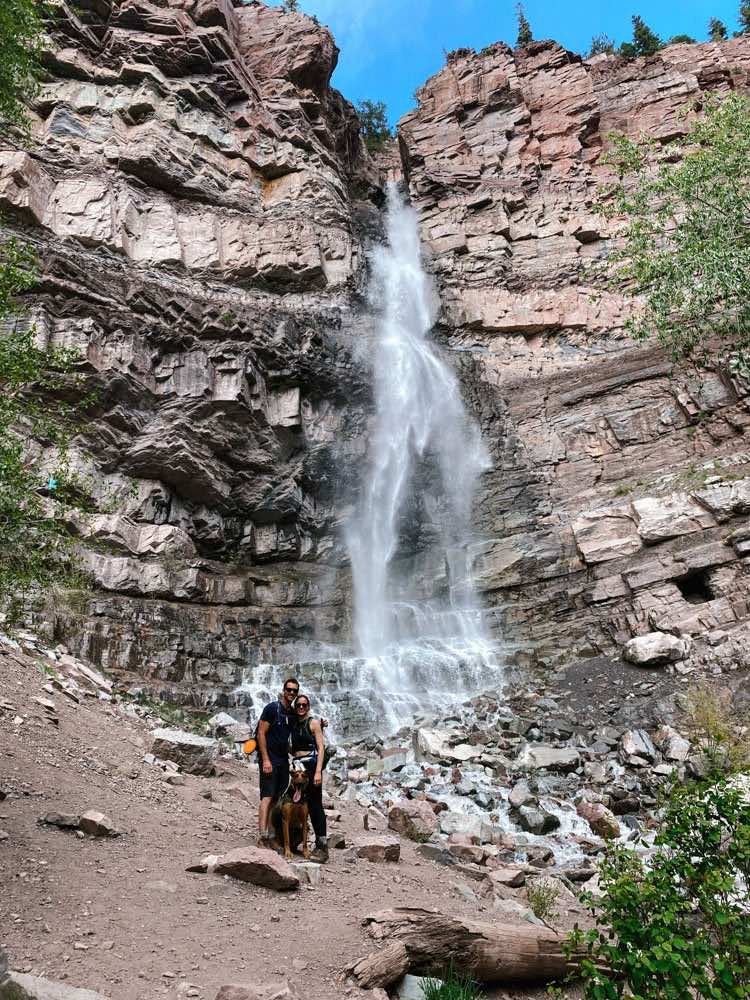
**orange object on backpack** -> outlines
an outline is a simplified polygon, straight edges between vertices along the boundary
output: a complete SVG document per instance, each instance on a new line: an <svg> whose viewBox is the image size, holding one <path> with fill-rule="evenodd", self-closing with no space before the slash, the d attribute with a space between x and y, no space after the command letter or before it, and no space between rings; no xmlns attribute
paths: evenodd
<svg viewBox="0 0 750 1000"><path fill-rule="evenodd" d="M250 755L256 751L257 747L257 743L256 739L252 738L245 741L242 746L243 751L246 755Z"/></svg>

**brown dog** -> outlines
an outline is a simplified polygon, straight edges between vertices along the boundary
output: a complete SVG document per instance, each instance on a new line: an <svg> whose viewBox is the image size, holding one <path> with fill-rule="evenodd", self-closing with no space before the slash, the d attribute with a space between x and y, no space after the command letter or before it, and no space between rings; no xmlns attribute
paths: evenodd
<svg viewBox="0 0 750 1000"><path fill-rule="evenodd" d="M292 859L292 849L296 850L301 843L305 861L309 859L308 833L308 806L307 797L309 777L303 766L293 763L288 787L281 797L273 806L272 821L275 828L277 843L284 848L284 856L288 859Z"/></svg>

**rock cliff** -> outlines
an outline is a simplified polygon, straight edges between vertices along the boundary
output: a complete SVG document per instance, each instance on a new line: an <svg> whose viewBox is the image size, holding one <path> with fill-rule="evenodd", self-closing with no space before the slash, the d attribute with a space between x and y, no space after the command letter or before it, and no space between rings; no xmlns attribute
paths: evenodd
<svg viewBox="0 0 750 1000"><path fill-rule="evenodd" d="M628 301L591 284L589 265L605 253L613 232L595 211L598 188L610 177L604 158L610 132L647 133L663 143L685 132L684 110L706 93L748 88L750 43L741 38L719 44L673 45L645 61L602 56L586 61L549 41L514 51L499 43L481 52L458 50L418 93L418 107L400 122L400 144L408 183L442 298L441 333L458 366L493 453L493 470L484 477L476 515L475 578L492 610L495 631L516 647L518 659L545 663L615 651L630 637L656 627L721 638L721 629L747 617L750 490L745 434L748 423L747 387L727 372L677 370L656 346L632 344L623 330Z"/></svg>
<svg viewBox="0 0 750 1000"><path fill-rule="evenodd" d="M95 589L76 610L63 603L49 626L80 654L99 664L198 688L235 684L245 666L269 659L287 660L350 641L350 585L339 528L361 475L370 403L366 311L362 305L368 240L378 233L382 178L364 150L354 109L329 84L338 53L329 31L304 16L237 0L57 0L45 55L47 78L34 107L30 141L0 149L0 201L5 229L33 243L43 265L27 317L49 343L77 346L97 398L74 455L81 483L96 514L81 526ZM684 130L681 108L705 91L748 87L750 42L738 39L715 45L671 46L650 60L582 59L547 41L514 52L502 45L456 52L419 93L419 106L400 123L399 142L405 176L443 303L437 335L454 363L493 455L477 503L473 570L495 630L518 661L548 663L614 651L632 636L659 627L711 635L747 615L749 591L744 560L750 549L746 387L725 372L676 372L658 348L631 344L622 329L627 303L590 287L585 266L605 252L610 234L593 211L609 130L646 131L665 141ZM419 571L425 594L444 583L443 554L430 551L429 532L406 530L404 554Z"/></svg>
<svg viewBox="0 0 750 1000"><path fill-rule="evenodd" d="M33 243L43 265L39 287L29 301L31 319L48 342L78 347L98 396L85 436L77 441L77 470L97 516L86 525L87 559L97 591L79 620L63 607L54 626L95 662L175 680L231 682L244 664L274 655L290 658L296 641L332 641L347 624L346 593L335 585L342 552L335 526L362 450L363 403L369 392L362 367L352 360L365 230L377 220L377 176L359 137L357 114L329 84L338 53L330 33L307 18L255 3L233 6L228 0L94 1L80 4L56 3L45 60L48 77L34 106L31 141L26 148L6 147L0 153L0 201L7 227Z"/></svg>

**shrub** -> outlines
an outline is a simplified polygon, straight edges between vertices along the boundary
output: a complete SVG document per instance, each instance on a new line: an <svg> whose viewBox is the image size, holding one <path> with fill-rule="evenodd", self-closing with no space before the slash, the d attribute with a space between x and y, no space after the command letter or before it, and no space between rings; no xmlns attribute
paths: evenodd
<svg viewBox="0 0 750 1000"><path fill-rule="evenodd" d="M550 877L532 880L527 886L526 894L531 910L535 917L549 926L557 920L559 914L556 907L560 896L560 889Z"/></svg>
<svg viewBox="0 0 750 1000"><path fill-rule="evenodd" d="M685 721L688 734L694 742L699 744L705 758L705 770L707 775L716 779L750 768L750 747L746 733L747 721L733 712L731 695L727 689L722 689L707 680L690 688L686 695Z"/></svg>
<svg viewBox="0 0 750 1000"><path fill-rule="evenodd" d="M613 285L636 299L627 327L638 340L655 334L676 359L685 356L700 364L715 356L717 340L724 338L730 356L725 361L741 366L742 348L750 343L750 232L747 225L747 192L750 186L750 99L734 93L723 99L709 96L705 103L705 114L687 125L684 140L665 149L649 139L634 140L618 135L609 136L614 145L606 160L616 168L618 181L601 192L600 213L624 223L618 248L611 253L605 266Z"/></svg>
<svg viewBox="0 0 750 1000"><path fill-rule="evenodd" d="M443 980L427 979L422 985L424 1000L484 1000L484 995L469 977L458 973L452 964L448 969Z"/></svg>
<svg viewBox="0 0 750 1000"><path fill-rule="evenodd" d="M655 854L646 861L631 849L611 847L599 871L602 897L583 896L596 922L596 928L583 935L579 930L568 940L571 948L587 945L587 955L581 967L586 1000L615 1000L624 996L648 1000L746 1000L750 995L750 922L748 918L750 873L750 791L729 780L708 787L678 788L672 794L656 842Z"/></svg>
<svg viewBox="0 0 750 1000"><path fill-rule="evenodd" d="M605 34L600 34L593 37L588 55L589 58L599 54L610 54L614 52L615 48L615 42Z"/></svg>

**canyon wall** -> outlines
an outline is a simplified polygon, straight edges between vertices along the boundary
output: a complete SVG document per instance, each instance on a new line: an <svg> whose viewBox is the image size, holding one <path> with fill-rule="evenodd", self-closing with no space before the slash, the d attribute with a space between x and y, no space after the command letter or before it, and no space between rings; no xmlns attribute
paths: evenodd
<svg viewBox="0 0 750 1000"><path fill-rule="evenodd" d="M747 386L727 372L677 369L655 344L635 345L622 330L631 302L592 283L591 265L605 254L617 225L597 215L598 189L613 177L604 159L610 132L647 133L662 143L685 134L687 105L700 106L701 95L749 89L750 41L740 38L718 44L672 45L648 60L602 56L586 61L551 42L538 42L521 51L497 43L480 53L459 49L418 93L418 107L400 122L400 145L411 197L418 211L424 244L442 295L441 336L461 370L467 392L493 450L493 470L484 477L476 518L475 579L491 609L495 634L508 640L510 656L545 663L615 651L631 636L659 626L706 636L747 617L750 486L745 434L748 425Z"/></svg>
<svg viewBox="0 0 750 1000"><path fill-rule="evenodd" d="M377 175L361 141L355 110L328 84L339 55L329 32L305 17L254 3L235 6L226 0L56 3L45 60L48 76L33 107L31 142L0 151L0 202L6 229L31 242L43 268L26 316L48 343L79 348L90 387L99 393L84 435L76 441L75 466L94 517L83 526L94 596L80 595L76 609L61 605L50 625L79 652L102 665L194 684L234 683L245 665L349 636L348 587L337 523L361 461L369 386L362 365L352 358L359 337L358 301L365 274L362 239L379 218Z"/></svg>
<svg viewBox="0 0 750 1000"><path fill-rule="evenodd" d="M98 391L73 457L92 517L80 523L94 591L54 601L47 624L52 633L98 664L197 689L231 688L252 663L315 656L351 643L351 585L340 534L363 470L371 405L368 315L363 303L368 242L379 235L383 179L366 152L353 108L329 84L338 53L329 31L300 14L227 0L59 0L44 57L47 77L35 103L30 141L0 147L0 203L4 230L33 244L42 269L25 318L47 343L78 347L89 387ZM582 59L551 43L451 53L445 68L419 90L419 105L399 125L400 160L442 302L437 336L458 371L493 458L477 499L472 565L494 631L517 662L550 663L617 650L625 639L657 625L710 636L748 615L749 590L744 560L750 541L746 387L727 373L677 371L654 345L634 345L622 330L628 302L590 288L585 267L605 253L611 234L594 211L608 131L647 132L666 142L686 128L680 109L703 92L747 88L750 42L743 38L715 45L671 46L650 60ZM445 560L417 518L436 503L427 469L405 520L401 554L426 596L445 589Z"/></svg>

